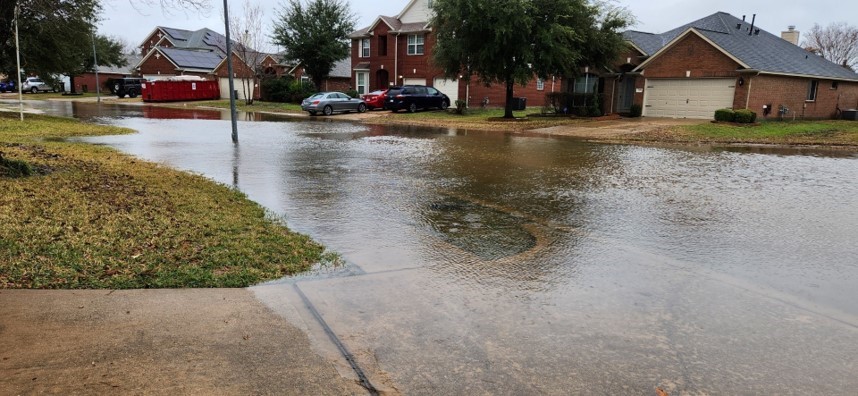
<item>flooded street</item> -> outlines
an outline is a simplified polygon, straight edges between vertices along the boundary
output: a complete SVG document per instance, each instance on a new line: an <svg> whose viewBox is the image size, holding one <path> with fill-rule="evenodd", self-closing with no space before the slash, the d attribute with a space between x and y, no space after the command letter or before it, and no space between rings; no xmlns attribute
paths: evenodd
<svg viewBox="0 0 858 396"><path fill-rule="evenodd" d="M253 287L259 299L310 333L322 355L335 350L324 333L326 325L377 389L410 394L653 394L657 385L674 394L855 394L858 376L858 155L846 153L754 148L668 148L584 143L576 140L518 136L507 134L301 120L245 115L239 125L240 145L231 144L229 125L218 112L60 104L44 110L136 129L139 134L83 139L201 175L237 188L285 220L291 229L308 234L345 258L345 268L320 269L317 273Z"/></svg>

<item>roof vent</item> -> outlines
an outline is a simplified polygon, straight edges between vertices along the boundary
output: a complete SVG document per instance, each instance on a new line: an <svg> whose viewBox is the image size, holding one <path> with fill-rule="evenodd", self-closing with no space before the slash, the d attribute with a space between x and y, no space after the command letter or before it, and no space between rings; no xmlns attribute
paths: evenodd
<svg viewBox="0 0 858 396"><path fill-rule="evenodd" d="M737 31L739 28L740 30L742 25L741 23L737 23L736 26Z"/></svg>
<svg viewBox="0 0 858 396"><path fill-rule="evenodd" d="M754 33L755 35L759 35L760 31L760 29L755 29Z"/></svg>

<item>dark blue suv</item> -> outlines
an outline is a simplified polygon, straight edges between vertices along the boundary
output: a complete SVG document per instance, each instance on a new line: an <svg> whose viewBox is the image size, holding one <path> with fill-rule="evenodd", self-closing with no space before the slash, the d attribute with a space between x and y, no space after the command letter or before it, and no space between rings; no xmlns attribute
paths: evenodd
<svg viewBox="0 0 858 396"><path fill-rule="evenodd" d="M420 109L427 109L431 108L446 109L450 106L450 100L448 96L434 88L420 85L406 85L392 87L388 90L387 97L386 107L394 112L404 109L412 113Z"/></svg>
<svg viewBox="0 0 858 396"><path fill-rule="evenodd" d="M16 86L14 80L9 79L11 80L9 80L5 82L0 82L0 92L12 92L16 90Z"/></svg>

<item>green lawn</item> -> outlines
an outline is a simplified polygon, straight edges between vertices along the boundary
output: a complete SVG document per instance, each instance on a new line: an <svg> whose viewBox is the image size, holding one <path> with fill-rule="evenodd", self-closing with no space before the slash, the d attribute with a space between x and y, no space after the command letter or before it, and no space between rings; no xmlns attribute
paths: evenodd
<svg viewBox="0 0 858 396"><path fill-rule="evenodd" d="M858 122L852 121L839 121L825 120L823 121L767 121L754 125L745 126L730 124L710 123L679 127L676 136L677 140L696 140L722 142L753 143L815 144L858 145Z"/></svg>
<svg viewBox="0 0 858 396"><path fill-rule="evenodd" d="M454 128L481 130L510 131L522 131L559 125L565 125L586 122L588 120L574 119L567 117L543 117L531 116L540 113L541 108L533 107L526 110L513 112L516 119L510 120L502 119L505 109L499 108L479 109L481 108L469 109L463 114L456 114L453 109L445 110L430 110L413 113L402 112L394 113L387 112L386 116L369 119L363 122L377 124L394 124L432 126Z"/></svg>
<svg viewBox="0 0 858 396"><path fill-rule="evenodd" d="M303 235L292 233L257 204L248 200L242 193L204 178L135 159L105 147L56 141L62 137L131 133L124 129L86 124L75 120L28 115L24 124L17 120L17 114L0 113L0 224L0 288L110 288L244 287L306 270L315 263L336 258L324 253L323 247ZM31 177L19 177L22 162L34 171Z"/></svg>
<svg viewBox="0 0 858 396"><path fill-rule="evenodd" d="M302 112L300 105L291 103L283 103L256 101L251 105L246 105L243 100L236 100L236 106L239 111L253 112L254 111L276 112L287 113L298 113ZM215 100L213 101L207 101L193 102L194 106L201 107L205 107L230 108L230 100Z"/></svg>

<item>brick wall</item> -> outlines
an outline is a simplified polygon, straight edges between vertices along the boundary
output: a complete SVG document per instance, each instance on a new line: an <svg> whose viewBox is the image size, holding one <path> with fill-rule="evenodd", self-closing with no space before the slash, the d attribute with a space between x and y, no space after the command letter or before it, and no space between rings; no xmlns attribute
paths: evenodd
<svg viewBox="0 0 858 396"><path fill-rule="evenodd" d="M695 34L691 33L647 65L643 73L643 77L637 79L636 88L645 89L645 79L650 78L738 78L737 69L741 66L729 57ZM634 103L643 106L643 92L635 94ZM745 105L737 85L736 98L736 103L740 102Z"/></svg>
<svg viewBox="0 0 858 396"><path fill-rule="evenodd" d="M506 102L506 88L504 84L494 84L488 87L477 81L472 81L470 87L470 107L480 107L482 102L486 96L489 100L489 107L504 107ZM523 97L527 98L527 107L542 107L545 103L545 95L552 92L552 81L550 78L545 81L543 90L537 90L536 76L527 85L523 86L519 84L515 84L514 89L514 97ZM566 83L564 79L558 78L554 81L554 91L559 92L563 91ZM459 95L460 99L464 99L466 90L464 81L460 85Z"/></svg>
<svg viewBox="0 0 858 396"><path fill-rule="evenodd" d="M156 53L149 57L139 66L140 68L139 73L142 75L156 75L160 74L165 75L175 75L179 74L176 69L176 66L174 65L164 56L157 57L158 53Z"/></svg>
<svg viewBox="0 0 858 396"><path fill-rule="evenodd" d="M79 92L96 92L96 79L94 73L87 73L74 77L74 91ZM99 73L98 79L101 86L101 94L110 94L110 88L108 84L108 79L121 78L126 77L122 74L108 73Z"/></svg>
<svg viewBox="0 0 858 396"><path fill-rule="evenodd" d="M765 75L745 77L746 82L743 86L750 87L751 94L748 102L747 95L735 108L744 108L747 101L747 107L762 117L763 111L763 105L771 104L773 108L769 118L778 117L778 109L780 105L786 106L790 111L785 117L790 118L833 118L838 105L841 109L851 109L858 108L858 83L838 82L835 89L832 80L818 79L816 101L807 101L808 88L810 79L806 78Z"/></svg>

